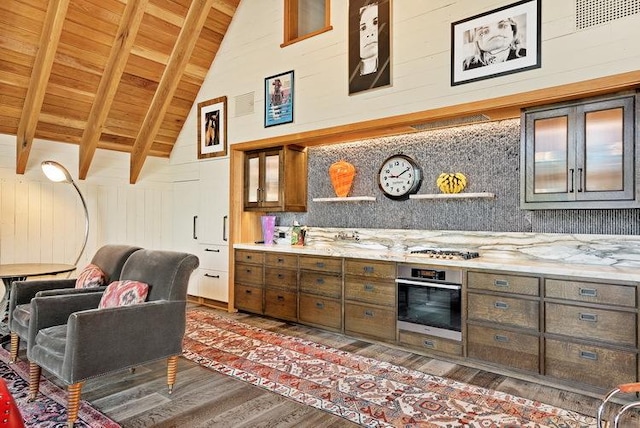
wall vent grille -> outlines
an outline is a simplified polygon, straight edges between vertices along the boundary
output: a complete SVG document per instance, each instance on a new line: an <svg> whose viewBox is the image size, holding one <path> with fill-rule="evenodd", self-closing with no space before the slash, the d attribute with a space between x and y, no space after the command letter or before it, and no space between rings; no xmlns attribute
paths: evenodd
<svg viewBox="0 0 640 428"><path fill-rule="evenodd" d="M254 113L254 92L250 92L245 94L239 95L234 98L235 102L235 117L237 117L252 114Z"/></svg>
<svg viewBox="0 0 640 428"><path fill-rule="evenodd" d="M640 13L640 1L636 0L576 0L576 29L583 29L635 14Z"/></svg>

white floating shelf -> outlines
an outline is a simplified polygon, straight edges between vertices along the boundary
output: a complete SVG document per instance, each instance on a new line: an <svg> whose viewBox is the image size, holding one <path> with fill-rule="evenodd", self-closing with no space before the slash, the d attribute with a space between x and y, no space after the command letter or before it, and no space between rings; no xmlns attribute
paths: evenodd
<svg viewBox="0 0 640 428"><path fill-rule="evenodd" d="M368 196L357 196L353 197L340 197L318 198L311 198L315 202L347 202L370 201L376 201L376 197Z"/></svg>
<svg viewBox="0 0 640 428"><path fill-rule="evenodd" d="M409 196L410 199L460 199L481 198L492 199L496 197L494 193L481 192L479 193L468 193L446 194L414 194Z"/></svg>

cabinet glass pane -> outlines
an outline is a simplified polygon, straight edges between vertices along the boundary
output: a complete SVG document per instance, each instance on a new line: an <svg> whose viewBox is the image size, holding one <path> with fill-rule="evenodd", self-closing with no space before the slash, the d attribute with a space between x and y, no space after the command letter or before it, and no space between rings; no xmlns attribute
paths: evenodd
<svg viewBox="0 0 640 428"><path fill-rule="evenodd" d="M539 119L535 121L534 128L534 193L564 193L568 191L567 186L568 181L567 176L568 171L567 160L568 153L567 142L568 118L564 116L545 119Z"/></svg>
<svg viewBox="0 0 640 428"><path fill-rule="evenodd" d="M265 195L264 202L277 202L279 199L279 161L280 157L279 154L265 156Z"/></svg>
<svg viewBox="0 0 640 428"><path fill-rule="evenodd" d="M255 203L259 201L259 157L254 157L249 159L249 171L248 194L248 202Z"/></svg>
<svg viewBox="0 0 640 428"><path fill-rule="evenodd" d="M616 108L601 111L589 112L585 116L586 161L584 174L586 191L610 191L623 190L623 108Z"/></svg>

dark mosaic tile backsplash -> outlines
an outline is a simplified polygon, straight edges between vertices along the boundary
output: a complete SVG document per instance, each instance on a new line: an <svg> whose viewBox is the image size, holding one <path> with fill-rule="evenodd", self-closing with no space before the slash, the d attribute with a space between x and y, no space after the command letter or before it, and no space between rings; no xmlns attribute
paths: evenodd
<svg viewBox="0 0 640 428"><path fill-rule="evenodd" d="M307 213L278 213L278 226L289 226L296 220L305 225L320 227L482 231L513 232L613 234L640 235L640 209L614 210L523 210L519 208L520 176L520 124L518 120L504 121L450 128L308 149L309 174L308 181L309 197ZM437 176L442 172L462 172L468 177L466 192L490 192L496 194L496 199L418 200L395 201L384 197L376 182L378 168L389 155L403 153L415 159L423 170L423 181L418 193L439 193L435 183ZM357 171L350 196L376 196L375 202L317 202L312 199L335 196L327 170L332 163L342 159L354 164Z"/></svg>

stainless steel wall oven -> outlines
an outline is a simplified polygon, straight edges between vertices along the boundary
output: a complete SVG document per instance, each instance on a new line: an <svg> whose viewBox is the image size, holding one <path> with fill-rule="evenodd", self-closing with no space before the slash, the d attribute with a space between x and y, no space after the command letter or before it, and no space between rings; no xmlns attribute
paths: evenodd
<svg viewBox="0 0 640 428"><path fill-rule="evenodd" d="M417 265L408 265L400 264L398 268L398 276L396 280L398 291L397 295L398 305L398 329L405 330L436 336L458 341L462 340L461 326L462 322L461 314L462 310L461 305L462 271L457 269L439 269Z"/></svg>

